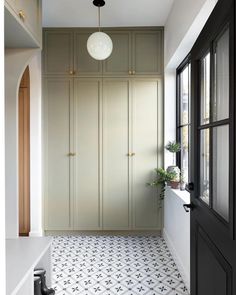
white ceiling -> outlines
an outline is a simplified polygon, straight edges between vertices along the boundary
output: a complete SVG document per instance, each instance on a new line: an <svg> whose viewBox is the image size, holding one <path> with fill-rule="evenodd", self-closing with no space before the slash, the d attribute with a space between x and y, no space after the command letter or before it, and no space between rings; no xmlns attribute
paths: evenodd
<svg viewBox="0 0 236 295"><path fill-rule="evenodd" d="M105 0L106 4L101 10L101 26L108 27L139 26L164 26L174 0ZM43 27L97 27L97 8L92 4L93 0L43 0Z"/></svg>

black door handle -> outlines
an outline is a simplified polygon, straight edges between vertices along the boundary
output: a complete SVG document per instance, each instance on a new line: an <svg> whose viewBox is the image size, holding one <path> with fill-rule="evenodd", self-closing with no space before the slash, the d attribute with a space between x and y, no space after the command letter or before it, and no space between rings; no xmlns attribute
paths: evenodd
<svg viewBox="0 0 236 295"><path fill-rule="evenodd" d="M184 204L183 206L185 211L188 212L190 212L191 209L191 212L194 208L194 205L192 204ZM189 209L190 209L190 210L189 211Z"/></svg>
<svg viewBox="0 0 236 295"><path fill-rule="evenodd" d="M191 182L187 184L189 185L187 187L189 191L193 191L194 189L194 184L195 183Z"/></svg>

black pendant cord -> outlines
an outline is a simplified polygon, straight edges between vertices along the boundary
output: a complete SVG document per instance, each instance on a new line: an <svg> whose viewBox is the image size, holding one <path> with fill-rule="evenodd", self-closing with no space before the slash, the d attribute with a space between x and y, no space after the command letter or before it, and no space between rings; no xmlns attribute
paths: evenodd
<svg viewBox="0 0 236 295"><path fill-rule="evenodd" d="M101 18L100 5L98 8L98 21L99 33L101 30Z"/></svg>

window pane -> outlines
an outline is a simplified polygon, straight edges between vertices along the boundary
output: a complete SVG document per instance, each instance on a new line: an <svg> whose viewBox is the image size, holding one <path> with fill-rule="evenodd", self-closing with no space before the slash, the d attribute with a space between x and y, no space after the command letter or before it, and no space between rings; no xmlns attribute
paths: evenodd
<svg viewBox="0 0 236 295"><path fill-rule="evenodd" d="M215 89L213 109L213 120L220 120L225 119L229 117L229 29L227 29L220 39L216 42L215 47L215 52L214 56L215 62Z"/></svg>
<svg viewBox="0 0 236 295"><path fill-rule="evenodd" d="M210 53L208 53L201 61L201 124L205 124L209 123L210 115Z"/></svg>
<svg viewBox="0 0 236 295"><path fill-rule="evenodd" d="M188 126L185 126L181 128L181 148L182 146L181 155L181 173L183 173L185 183L186 182L188 182L189 169L188 165L189 165L189 128Z"/></svg>
<svg viewBox="0 0 236 295"><path fill-rule="evenodd" d="M187 66L183 71L180 76L180 102L181 106L180 107L180 111L181 125L188 124L189 122L189 66Z"/></svg>
<svg viewBox="0 0 236 295"><path fill-rule="evenodd" d="M210 135L209 137L210 132L209 129L205 129L200 131L200 180L200 198L209 205L209 153Z"/></svg>
<svg viewBox="0 0 236 295"><path fill-rule="evenodd" d="M213 194L213 209L219 213L222 217L228 220L229 210L229 128L228 124L223 126L213 128L213 190L212 188Z"/></svg>

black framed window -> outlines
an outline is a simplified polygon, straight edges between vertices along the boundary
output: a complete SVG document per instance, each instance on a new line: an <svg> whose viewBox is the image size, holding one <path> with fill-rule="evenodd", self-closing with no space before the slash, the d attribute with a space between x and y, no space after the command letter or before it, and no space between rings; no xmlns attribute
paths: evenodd
<svg viewBox="0 0 236 295"><path fill-rule="evenodd" d="M188 183L189 179L189 170L190 172L189 165L190 161L189 160L189 153L190 143L189 145L191 123L190 110L190 99L191 91L190 87L191 83L190 79L191 75L191 71L190 56L188 56L177 69L177 101L176 105L177 113L176 119L177 117L177 132L176 136L177 140L181 145L181 152L177 156L177 164L180 169L186 183Z"/></svg>

